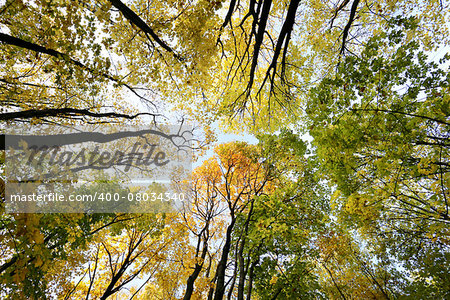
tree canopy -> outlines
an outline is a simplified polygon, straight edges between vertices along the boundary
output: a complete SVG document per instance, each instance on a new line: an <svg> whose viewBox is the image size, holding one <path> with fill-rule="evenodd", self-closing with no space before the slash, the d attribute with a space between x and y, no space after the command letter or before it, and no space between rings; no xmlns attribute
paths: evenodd
<svg viewBox="0 0 450 300"><path fill-rule="evenodd" d="M450 297L449 251L450 149L449 1L378 1L167 0L6 0L0 2L0 118L3 133L0 160L0 298L11 299L446 299ZM195 167L186 181L182 169L170 173L170 184L148 184L137 191L100 169L91 185L70 178L73 193L111 195L149 203L152 213L110 212L56 213L13 213L7 210L7 186L14 183L8 170L8 130L25 126L39 130L43 124L68 128L84 125L117 128L130 125L162 128L171 123L180 127L176 135L159 135L169 143L182 138L194 151ZM182 129L185 122L195 127L193 138L188 141ZM242 141L227 141L221 138L223 132L243 135ZM184 200L174 209L162 198ZM138 159L132 167L143 174ZM156 149L147 139L150 155ZM66 188L56 183L55 190L63 192ZM59 147L70 142L61 138ZM254 136L256 143L243 141ZM62 165L57 171L65 175Z"/></svg>

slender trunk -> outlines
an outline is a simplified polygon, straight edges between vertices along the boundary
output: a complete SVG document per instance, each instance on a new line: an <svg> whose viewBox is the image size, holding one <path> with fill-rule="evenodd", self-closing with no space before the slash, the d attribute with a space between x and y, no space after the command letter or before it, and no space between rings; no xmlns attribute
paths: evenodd
<svg viewBox="0 0 450 300"><path fill-rule="evenodd" d="M207 300L213 300L214 290L214 288L215 287L211 286L208 293L208 297ZM216 280L217 276L215 276L212 282L214 284Z"/></svg>
<svg viewBox="0 0 450 300"><path fill-rule="evenodd" d="M227 229L225 243L223 247L222 254L221 258L216 271L217 276L217 280L214 297L214 300L222 300L225 292L225 277L226 267L231 246L231 236L235 222L235 217L232 217L231 222Z"/></svg>
<svg viewBox="0 0 450 300"><path fill-rule="evenodd" d="M187 285L185 293L183 300L190 300L194 290L194 284L200 273L203 266L203 263L207 253L208 246L206 242L204 242L202 251L201 255L201 259L202 259L200 263L196 263L194 269L193 273L190 275L187 281Z"/></svg>
<svg viewBox="0 0 450 300"><path fill-rule="evenodd" d="M245 238L244 236L240 245L238 254L239 266L239 277L238 290L238 294L237 299L239 300L243 300L244 298L244 291L246 274L245 265L245 260L243 256L243 251L245 243Z"/></svg>
<svg viewBox="0 0 450 300"><path fill-rule="evenodd" d="M245 246L246 238L248 231L250 219L253 213L254 204L254 200L252 200L250 208L244 226L243 233L241 238L241 242L239 246L238 255L237 253L239 265L239 276L238 291L238 295L237 299L239 300L243 300L244 298L245 281L248 269L248 265L246 269L245 262L243 255L244 250ZM248 263L250 263L250 255L248 258Z"/></svg>
<svg viewBox="0 0 450 300"><path fill-rule="evenodd" d="M252 288L254 276L254 270L255 266L259 263L259 258L253 262L252 263L249 270L249 275L247 289L247 298L245 299L250 300L251 298Z"/></svg>
<svg viewBox="0 0 450 300"><path fill-rule="evenodd" d="M233 290L235 285L238 272L237 263L236 263L238 259L237 257L238 253L238 249L237 248L235 252L235 256L234 260L235 264L234 268L233 275L228 293L227 299L230 300L232 299L233 294ZM236 249L238 246L239 245L236 245Z"/></svg>
<svg viewBox="0 0 450 300"><path fill-rule="evenodd" d="M342 298L342 299L346 300L346 298L344 294L341 289L340 289L338 284L336 282L333 276L331 271L328 269L324 263L322 263L322 265L328 273L330 277L331 278L334 285L336 287Z"/></svg>
<svg viewBox="0 0 450 300"><path fill-rule="evenodd" d="M281 287L280 287L271 299L272 300L276 300L279 294L281 293L282 289Z"/></svg>

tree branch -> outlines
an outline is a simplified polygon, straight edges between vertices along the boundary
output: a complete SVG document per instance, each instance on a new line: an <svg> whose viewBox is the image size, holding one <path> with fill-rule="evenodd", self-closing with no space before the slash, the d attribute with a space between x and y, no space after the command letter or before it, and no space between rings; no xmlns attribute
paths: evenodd
<svg viewBox="0 0 450 300"><path fill-rule="evenodd" d="M345 50L345 46L349 31L353 22L355 18L357 7L359 3L359 0L354 0L353 4L352 5L348 22L345 27L343 33L342 45L341 48L340 53L343 54Z"/></svg>
<svg viewBox="0 0 450 300"><path fill-rule="evenodd" d="M120 85L125 87L141 99L145 99L140 95L130 86L122 82L118 79L106 73L99 72L72 58L68 55L59 51L41 46L37 44L26 41L0 32L0 41L6 44L11 45L30 50L37 53L41 53L49 55L58 59L65 60L81 68L82 69L86 70L92 74L97 74L103 77L115 82Z"/></svg>
<svg viewBox="0 0 450 300"><path fill-rule="evenodd" d="M409 116L421 118L425 119L438 123L446 125L450 125L448 122L434 118L416 114L390 110L384 109L372 109L368 108L366 109L352 109L350 110L354 112L361 111L365 111L382 112L395 114L399 114Z"/></svg>
<svg viewBox="0 0 450 300"><path fill-rule="evenodd" d="M45 118L43 117L57 117L80 116L86 116L98 118L117 118L134 119L140 116L145 115L149 115L154 117L158 116L156 114L148 113L140 113L133 115L112 112L102 113L98 113L90 111L87 109L65 108L53 108L49 109L43 109L41 110L33 109L16 112L12 112L4 113L0 114L0 121L8 121L16 119Z"/></svg>
<svg viewBox="0 0 450 300"><path fill-rule="evenodd" d="M176 58L181 60L179 56L174 52L174 50L158 37L154 31L147 25L145 21L141 19L138 15L122 2L119 0L109 0L110 3L122 13L124 17L130 21L130 23L134 24L144 32L150 35L157 44L167 51L173 54Z"/></svg>

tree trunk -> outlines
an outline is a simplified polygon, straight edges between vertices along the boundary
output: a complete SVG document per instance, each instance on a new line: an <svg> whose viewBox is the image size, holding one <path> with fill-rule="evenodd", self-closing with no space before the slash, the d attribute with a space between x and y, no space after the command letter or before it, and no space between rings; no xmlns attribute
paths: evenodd
<svg viewBox="0 0 450 300"><path fill-rule="evenodd" d="M200 263L196 263L194 269L193 273L190 275L187 281L187 285L185 293L183 300L189 300L191 297L193 293L194 289L194 284L200 273L203 266L203 263L207 253L207 250L208 246L206 242L204 242L201 256L202 262Z"/></svg>
<svg viewBox="0 0 450 300"><path fill-rule="evenodd" d="M225 292L225 274L228 257L231 245L231 236L235 222L235 218L233 217L231 222L227 229L225 243L223 247L222 254L221 258L216 271L217 277L216 290L215 288L214 300L222 300Z"/></svg>

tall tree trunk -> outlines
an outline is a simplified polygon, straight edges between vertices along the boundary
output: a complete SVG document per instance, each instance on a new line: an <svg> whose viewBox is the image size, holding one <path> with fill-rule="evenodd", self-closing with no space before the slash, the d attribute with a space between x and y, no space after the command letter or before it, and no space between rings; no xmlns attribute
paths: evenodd
<svg viewBox="0 0 450 300"><path fill-rule="evenodd" d="M228 258L229 253L231 245L231 236L235 222L235 217L232 218L231 222L227 229L225 243L223 247L222 254L221 258L216 271L217 277L216 290L215 288L214 300L222 300L225 292L225 274Z"/></svg>
<svg viewBox="0 0 450 300"><path fill-rule="evenodd" d="M248 233L249 224L251 217L253 213L254 203L254 199L253 199L244 225L243 232L241 238L241 242L239 246L238 254L237 254L239 266L239 276L238 291L238 295L237 299L239 300L243 300L244 298L245 281L248 269L249 268L245 266L245 260L243 256L244 249L245 247L246 237ZM250 255L248 258L248 263L250 263Z"/></svg>
<svg viewBox="0 0 450 300"><path fill-rule="evenodd" d="M204 241L201 256L202 261L199 264L198 261L195 265L193 273L190 275L187 281L187 285L185 293L183 300L190 300L194 290L194 284L200 273L203 266L204 260L206 256L208 247L208 244Z"/></svg>
<svg viewBox="0 0 450 300"><path fill-rule="evenodd" d="M236 282L236 279L238 275L238 270L236 261L237 263L238 259L238 249L236 249L235 254L234 262L235 264L233 272L233 275L228 293L227 299L230 300L232 299L234 287ZM237 244L236 247L237 248L239 244Z"/></svg>
<svg viewBox="0 0 450 300"><path fill-rule="evenodd" d="M211 286L208 293L208 297L207 300L213 300L214 290L214 288L215 287ZM215 276L212 282L214 284L216 280L217 276Z"/></svg>
<svg viewBox="0 0 450 300"><path fill-rule="evenodd" d="M247 287L247 298L245 299L249 300L251 299L252 287L253 287L254 271L255 266L259 263L259 258L253 262L252 263L249 270L248 284Z"/></svg>
<svg viewBox="0 0 450 300"><path fill-rule="evenodd" d="M243 300L244 298L244 291L246 274L245 265L245 260L243 256L243 251L245 244L245 237L244 235L240 244L238 255L239 269L239 277L238 290L238 294L237 299L239 300Z"/></svg>

